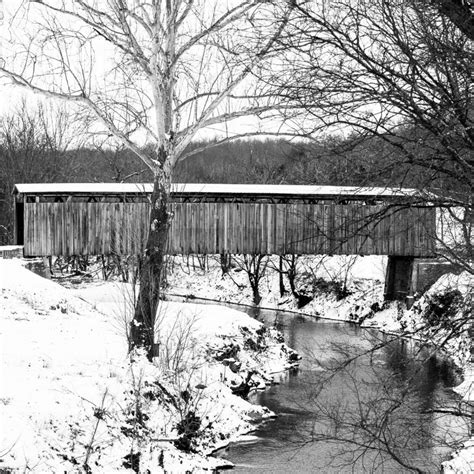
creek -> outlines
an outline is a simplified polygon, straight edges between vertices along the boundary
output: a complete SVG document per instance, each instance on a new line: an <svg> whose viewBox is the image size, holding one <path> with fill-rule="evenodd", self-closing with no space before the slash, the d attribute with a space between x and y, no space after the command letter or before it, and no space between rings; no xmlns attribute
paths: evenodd
<svg viewBox="0 0 474 474"><path fill-rule="evenodd" d="M447 360L434 355L430 349L409 341L399 340L389 341L389 337L377 331L364 329L352 324L309 319L290 313L239 307L268 326L275 325L285 335L285 342L303 357L299 368L279 376L278 383L261 392L254 393L250 398L253 403L265 405L277 414L277 418L259 425L251 438L245 441L231 444L215 454L231 461L236 465L232 472L278 473L409 472L439 472L442 460L448 459L456 444L468 438L468 423L466 418L438 412L440 410L457 410L461 398L450 388L460 382L453 367ZM367 352L345 367L332 372L347 357L353 357ZM369 351L380 345L380 350Z"/></svg>

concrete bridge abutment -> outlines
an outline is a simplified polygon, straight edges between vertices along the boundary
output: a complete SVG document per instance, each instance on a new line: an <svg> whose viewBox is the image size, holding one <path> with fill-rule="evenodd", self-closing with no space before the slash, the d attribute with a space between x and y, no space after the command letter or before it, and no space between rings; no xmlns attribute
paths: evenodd
<svg viewBox="0 0 474 474"><path fill-rule="evenodd" d="M442 258L418 258L406 256L389 256L386 270L385 289L385 300L390 301L394 300L405 301L409 309L412 306L417 296L423 294L429 287L435 283L438 278L447 273L459 273L460 269L455 265Z"/></svg>

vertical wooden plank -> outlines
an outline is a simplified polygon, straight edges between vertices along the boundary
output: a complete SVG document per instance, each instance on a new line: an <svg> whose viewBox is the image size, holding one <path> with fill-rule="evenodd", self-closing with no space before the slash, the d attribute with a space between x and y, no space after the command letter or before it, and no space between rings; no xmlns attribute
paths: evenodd
<svg viewBox="0 0 474 474"><path fill-rule="evenodd" d="M34 253L35 255L39 255L40 251L40 223L38 219L38 204L36 201L34 204L34 217L33 215L34 223L34 242L35 244L34 249Z"/></svg>
<svg viewBox="0 0 474 474"><path fill-rule="evenodd" d="M332 204L330 207L333 213L332 217L333 227L333 231L330 235L334 236L333 237L332 247L330 253L335 254L339 253L342 240L342 231L341 227L342 219L341 220L342 205L338 204Z"/></svg>
<svg viewBox="0 0 474 474"><path fill-rule="evenodd" d="M59 251L58 255L65 256L66 247L65 242L65 221L64 223L65 215L64 217L65 211L64 207L66 203L56 203L57 209L56 215L57 223L57 232L56 232L58 243L58 251Z"/></svg>
<svg viewBox="0 0 474 474"><path fill-rule="evenodd" d="M408 245L408 240L410 232L410 228L413 224L411 211L410 207L404 211L405 212L401 215L399 220L402 228L403 228L403 232L401 240L401 247L400 249L401 255L407 255Z"/></svg>
<svg viewBox="0 0 474 474"><path fill-rule="evenodd" d="M42 229L43 225L42 210L42 204L38 202L35 204L36 216L37 239L36 242L36 253L38 256L42 256L43 246L43 240Z"/></svg>
<svg viewBox="0 0 474 474"><path fill-rule="evenodd" d="M206 254L206 248L204 240L205 232L205 216L204 207L201 202L197 206L197 213L196 215L197 221L196 240L197 250L199 254Z"/></svg>
<svg viewBox="0 0 474 474"><path fill-rule="evenodd" d="M47 255L50 256L52 255L53 246L52 217L53 210L52 205L54 203L48 203L46 215L47 239Z"/></svg>
<svg viewBox="0 0 474 474"><path fill-rule="evenodd" d="M41 227L40 210L39 203L35 201L34 205L34 209L35 215L34 214L35 228L35 255L41 256Z"/></svg>
<svg viewBox="0 0 474 474"><path fill-rule="evenodd" d="M287 229L287 206L284 204L278 204L277 207L278 216L277 225L277 230L276 234L278 249L278 254L283 255L287 253L286 239Z"/></svg>
<svg viewBox="0 0 474 474"><path fill-rule="evenodd" d="M179 232L180 236L180 250L182 254L185 254L186 248L185 250L186 238L186 226L188 221L187 216L187 207L185 204L181 203L179 205L180 213L179 211L180 220L180 224L177 230Z"/></svg>
<svg viewBox="0 0 474 474"><path fill-rule="evenodd" d="M386 236L386 230L385 232L386 227L389 222L389 211L387 210L385 205L380 205L379 211L381 216L378 220L376 236L377 242L380 250L380 254L386 255L389 249L389 247Z"/></svg>
<svg viewBox="0 0 474 474"><path fill-rule="evenodd" d="M295 224L295 208L294 204L289 203L285 204L286 210L286 245L285 254L293 254L295 249L295 240L294 236L295 234L294 230Z"/></svg>
<svg viewBox="0 0 474 474"><path fill-rule="evenodd" d="M191 219L192 226L191 227L192 234L190 244L190 253L197 253L198 251L197 233L198 227L198 203L192 203L191 206L192 206Z"/></svg>
<svg viewBox="0 0 474 474"><path fill-rule="evenodd" d="M85 225L84 234L86 238L82 249L85 254L90 255L95 255L94 249L95 243L95 233L93 227L93 211L91 205L94 203L84 203L84 221Z"/></svg>
<svg viewBox="0 0 474 474"><path fill-rule="evenodd" d="M93 248L95 240L95 236L92 229L92 216L90 208L90 203L85 202L82 204L83 210L83 232L84 240L82 244L82 250L83 254L88 255L94 255L94 252L91 252L92 247Z"/></svg>
<svg viewBox="0 0 474 474"><path fill-rule="evenodd" d="M62 203L54 203L55 225L55 249L56 253L55 255L59 256L63 256L62 239Z"/></svg>
<svg viewBox="0 0 474 474"><path fill-rule="evenodd" d="M94 241L94 245L92 253L96 255L104 254L104 249L102 237L101 228L103 222L104 216L104 205L103 201L98 203L91 203L92 219L91 218L93 229Z"/></svg>
<svg viewBox="0 0 474 474"><path fill-rule="evenodd" d="M87 203L79 202L81 203L76 203L78 208L78 223L79 227L78 232L78 236L80 236L78 244L78 254L85 255L84 247L86 244L88 238L87 231L87 225L85 205Z"/></svg>
<svg viewBox="0 0 474 474"><path fill-rule="evenodd" d="M115 203L107 203L106 216L106 226L104 238L106 239L107 250L106 254L111 254L113 250L115 236L113 235L114 231L113 224L113 217L114 215Z"/></svg>
<svg viewBox="0 0 474 474"><path fill-rule="evenodd" d="M137 222L136 218L138 207L138 203L134 202L135 203L130 203L129 214L128 218L129 222L130 230L130 237L131 235L130 246L127 252L131 255L136 254L136 250L137 236L138 235L137 228ZM170 210L172 211L172 207ZM172 224L172 219L171 222Z"/></svg>
<svg viewBox="0 0 474 474"><path fill-rule="evenodd" d="M99 215L100 219L99 228L99 233L101 241L102 253L105 254L110 254L109 241L110 238L108 221L109 219L109 211L110 203L103 202L100 211Z"/></svg>
<svg viewBox="0 0 474 474"><path fill-rule="evenodd" d="M115 252L122 255L123 237L122 229L124 204L120 202L115 204L114 211L114 217L113 222L114 226L115 244Z"/></svg>
<svg viewBox="0 0 474 474"><path fill-rule="evenodd" d="M36 225L35 220L36 216L35 212L36 204L32 203L29 205L30 209L30 229L29 234L30 246L29 255L35 256L36 247L35 249L36 244L35 235L36 231L35 229Z"/></svg>
<svg viewBox="0 0 474 474"><path fill-rule="evenodd" d="M345 249L345 255L353 255L355 252L354 239L355 241L355 227L354 223L355 215L355 207L357 204L356 202L346 205L345 214L345 232L346 236Z"/></svg>
<svg viewBox="0 0 474 474"><path fill-rule="evenodd" d="M68 228L67 223L67 211L66 206L68 205L64 202L62 202L61 205L61 242L62 240L61 245L62 249L61 251L63 256L69 256L68 252L67 237L67 232Z"/></svg>
<svg viewBox="0 0 474 474"><path fill-rule="evenodd" d="M226 238L225 253L231 253L234 243L233 212L235 204L233 203L226 203Z"/></svg>
<svg viewBox="0 0 474 474"><path fill-rule="evenodd" d="M139 223L137 220L139 204L138 202L131 203L129 218L129 222L131 233L131 237L130 250L129 248L130 255L135 255L137 252L138 232ZM171 213L173 210L171 207Z"/></svg>
<svg viewBox="0 0 474 474"><path fill-rule="evenodd" d="M209 203L209 235L210 253L216 254L217 252L216 242L217 238L216 233L216 218L215 203Z"/></svg>
<svg viewBox="0 0 474 474"><path fill-rule="evenodd" d="M310 214L311 225L310 228L311 237L309 245L310 245L309 249L309 253L315 254L319 254L318 248L319 250L319 226L320 204L312 204L312 210Z"/></svg>
<svg viewBox="0 0 474 474"><path fill-rule="evenodd" d="M128 241L130 237L129 235L128 216L128 211L129 203L123 202L121 205L121 220L119 223L119 229L121 238L120 239L120 251L121 255L126 255L129 243Z"/></svg>
<svg viewBox="0 0 474 474"><path fill-rule="evenodd" d="M379 216L383 209L382 205L375 206L366 213L365 217L368 224L368 231L370 235L366 249L367 254L374 253L381 255L384 251L383 247L383 243L382 224Z"/></svg>
<svg viewBox="0 0 474 474"><path fill-rule="evenodd" d="M39 255L44 257L45 253L45 224L44 207L44 203L38 203L37 206L38 210L39 228L40 232L39 233Z"/></svg>
<svg viewBox="0 0 474 474"><path fill-rule="evenodd" d="M325 254L330 252L331 244L330 239L329 241L331 235L332 229L329 228L329 215L330 211L328 206L326 202L321 205L321 209L320 230L321 232L319 249L321 254Z"/></svg>
<svg viewBox="0 0 474 474"><path fill-rule="evenodd" d="M74 202L71 202L70 205L72 212L73 217L72 222L73 223L72 228L72 236L71 242L72 250L71 250L74 255L79 255L79 246L80 248L79 241L81 236L79 218L79 212L78 203Z"/></svg>
<svg viewBox="0 0 474 474"><path fill-rule="evenodd" d="M129 252L131 256L137 253L137 245L138 229L136 217L138 213L138 209L139 203L135 202L131 204L129 218L129 222L131 233L131 239ZM173 210L171 206L171 213Z"/></svg>
<svg viewBox="0 0 474 474"><path fill-rule="evenodd" d="M137 235L136 228L136 220L134 220L134 215L136 215L136 211L137 203L131 202L129 205L127 218L129 231L129 241L127 251L127 255L131 255L135 254L136 250L136 233ZM169 211L172 211L171 207ZM172 220L171 223L172 225Z"/></svg>
<svg viewBox="0 0 474 474"><path fill-rule="evenodd" d="M395 243L394 220L394 214L392 209L390 209L387 218L384 222L384 240L388 243L388 247L386 251L388 255L394 255L395 249Z"/></svg>
<svg viewBox="0 0 474 474"><path fill-rule="evenodd" d="M292 220L293 224L293 232L292 236L293 246L293 253L297 254L301 253L302 237L303 237L302 232L302 218L303 220L302 211L302 205L295 203L291 206L292 208L293 216Z"/></svg>
<svg viewBox="0 0 474 474"><path fill-rule="evenodd" d="M73 252L74 254L79 255L81 246L82 234L81 224L80 211L80 203L76 202L71 203L73 209L74 217L73 243L74 247Z"/></svg>
<svg viewBox="0 0 474 474"><path fill-rule="evenodd" d="M259 213L259 224L262 230L261 236L262 242L262 249L264 254L269 254L268 241L267 213L268 207L266 203L261 203Z"/></svg>
<svg viewBox="0 0 474 474"><path fill-rule="evenodd" d="M207 231L206 235L207 243L207 253L211 254L215 254L214 243L214 220L212 204L210 203L206 203L207 221Z"/></svg>
<svg viewBox="0 0 474 474"><path fill-rule="evenodd" d="M182 210L183 208L183 225L182 229L183 241L184 245L183 246L183 253L186 254L189 252L189 242L191 231L190 232L191 220L191 212L189 203L183 203Z"/></svg>
<svg viewBox="0 0 474 474"><path fill-rule="evenodd" d="M193 224L192 217L193 216L192 211L192 203L188 203L186 204L187 212L187 219L185 225L185 231L186 239L185 252L186 254L190 253L190 244L192 240L192 228Z"/></svg>
<svg viewBox="0 0 474 474"><path fill-rule="evenodd" d="M84 250L87 254L92 255L97 255L95 250L96 242L95 223L95 219L94 208L92 207L93 203L85 203L85 208L86 216L85 220L87 228L86 230L87 240L84 246Z"/></svg>
<svg viewBox="0 0 474 474"><path fill-rule="evenodd" d="M35 203L31 203L31 248L29 254L30 255L35 255L37 251L37 228L36 230L37 222L36 205Z"/></svg>
<svg viewBox="0 0 474 474"><path fill-rule="evenodd" d="M365 209L369 208L370 206L360 204L356 209L354 225L355 225L354 229L355 235L354 242L355 252L358 254L363 254L363 247L366 241L366 237L368 234L368 229L365 227L363 227L365 221L364 216Z"/></svg>
<svg viewBox="0 0 474 474"><path fill-rule="evenodd" d="M302 254L308 254L310 243L311 219L312 206L309 204L305 204L303 210L302 233L302 247L301 245Z"/></svg>
<svg viewBox="0 0 474 474"><path fill-rule="evenodd" d="M274 222L274 205L270 203L265 204L266 212L266 217L267 239L267 254L275 254L275 249L273 240Z"/></svg>
<svg viewBox="0 0 474 474"><path fill-rule="evenodd" d="M104 253L102 237L100 228L104 218L103 213L104 202L100 202L98 203L90 203L90 207L92 214L91 223L92 221L92 233L94 240L93 248L91 249L93 254L99 255Z"/></svg>
<svg viewBox="0 0 474 474"><path fill-rule="evenodd" d="M51 203L51 214L50 218L51 236L51 256L55 256L59 254L58 249L57 220L57 203Z"/></svg>
<svg viewBox="0 0 474 474"><path fill-rule="evenodd" d="M124 205L123 226L124 230L124 234L123 255L127 255L131 254L133 236L132 235L131 216L131 212L133 204L128 202L123 204Z"/></svg>
<svg viewBox="0 0 474 474"><path fill-rule="evenodd" d="M37 234L36 248L37 248L36 254L39 256L42 256L43 248L43 237L42 233L43 229L42 206L42 203L37 202L35 205L36 213L36 225L38 233Z"/></svg>
<svg viewBox="0 0 474 474"><path fill-rule="evenodd" d="M196 221L195 243L194 252L200 254L204 254L201 235L202 237L202 208L201 203L196 203L196 209L195 207L196 215L195 213Z"/></svg>
<svg viewBox="0 0 474 474"><path fill-rule="evenodd" d="M79 246L80 248L79 242L81 235L79 221L79 212L78 203L74 202L70 202L70 207L72 215L72 226L70 238L71 246L71 251L73 255L79 255Z"/></svg>
<svg viewBox="0 0 474 474"><path fill-rule="evenodd" d="M30 240L29 236L30 222L30 210L29 203L24 202L24 207L23 214L24 229L23 233L24 251L25 256L28 256L30 251Z"/></svg>
<svg viewBox="0 0 474 474"><path fill-rule="evenodd" d="M233 245L230 253L235 254L239 254L242 247L241 236L241 227L240 222L241 222L240 218L241 214L241 203L234 203L233 208L232 216L233 222Z"/></svg>
<svg viewBox="0 0 474 474"><path fill-rule="evenodd" d="M255 237L255 253L262 254L266 254L263 241L263 228L261 224L261 203L257 202L254 205L254 210L253 217L254 215Z"/></svg>
<svg viewBox="0 0 474 474"><path fill-rule="evenodd" d="M171 224L170 239L173 238L173 248L176 253L181 253L181 244L182 240L180 230L181 215L180 208L180 203L173 203L172 208L173 215L173 219Z"/></svg>
<svg viewBox="0 0 474 474"><path fill-rule="evenodd" d="M206 203L202 202L204 203L200 203L200 231L199 242L202 254L209 254L208 243L208 215Z"/></svg>
<svg viewBox="0 0 474 474"><path fill-rule="evenodd" d="M225 203L218 203L219 223L219 242L218 251L220 254L225 252Z"/></svg>
<svg viewBox="0 0 474 474"><path fill-rule="evenodd" d="M79 250L80 255L87 255L87 246L89 238L88 220L87 207L87 202L81 202L79 208L79 220L81 240Z"/></svg>
<svg viewBox="0 0 474 474"><path fill-rule="evenodd" d="M250 253L254 254L258 253L258 235L256 227L255 218L256 207L256 203L250 203L248 210L248 220L249 224L248 227L250 232L249 239Z"/></svg>
<svg viewBox="0 0 474 474"><path fill-rule="evenodd" d="M120 255L125 255L125 249L127 245L128 234L127 229L127 202L121 202L119 208L119 219L117 223L117 233L119 236L119 251Z"/></svg>
<svg viewBox="0 0 474 474"><path fill-rule="evenodd" d="M254 254L256 250L256 235L255 222L254 224L255 218L255 203L251 203L247 206L246 221L246 227L248 230L247 243L248 249L248 253Z"/></svg>
<svg viewBox="0 0 474 474"><path fill-rule="evenodd" d="M312 253L314 238L314 221L313 223L314 216L314 212L315 206L312 204L308 204L306 210L305 236L305 244L304 248L305 254L310 254Z"/></svg>

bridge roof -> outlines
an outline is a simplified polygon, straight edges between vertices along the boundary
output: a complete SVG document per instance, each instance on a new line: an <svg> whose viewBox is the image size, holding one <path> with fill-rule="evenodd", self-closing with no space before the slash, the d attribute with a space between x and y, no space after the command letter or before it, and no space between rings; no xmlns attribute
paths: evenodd
<svg viewBox="0 0 474 474"><path fill-rule="evenodd" d="M256 196L315 197L328 198L345 197L360 198L371 197L390 198L411 197L420 196L422 191L412 188L378 187L334 186L299 185L240 184L212 184L190 183L172 183L172 193L178 195L199 195L228 196L232 195L239 196ZM151 193L153 189L153 183L28 183L26 184L16 184L13 192L17 194L40 195L40 194L83 195L126 194Z"/></svg>

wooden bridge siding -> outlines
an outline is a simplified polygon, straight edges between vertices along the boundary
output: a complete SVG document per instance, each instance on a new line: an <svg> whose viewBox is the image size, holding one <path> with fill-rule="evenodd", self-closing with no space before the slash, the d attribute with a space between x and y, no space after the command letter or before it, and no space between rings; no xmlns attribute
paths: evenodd
<svg viewBox="0 0 474 474"><path fill-rule="evenodd" d="M386 208L382 205L368 206L359 204L339 205L329 201L316 204L222 203L171 203L174 215L169 235L169 253L230 253L301 254L373 254L427 256L432 254L434 243L432 237L435 230L435 214L433 209L413 208L408 209ZM148 231L148 203L74 202L52 203L45 202L25 203L25 255L69 255L110 253L135 254L142 250ZM379 222L373 222L373 216L378 213L384 213Z"/></svg>

